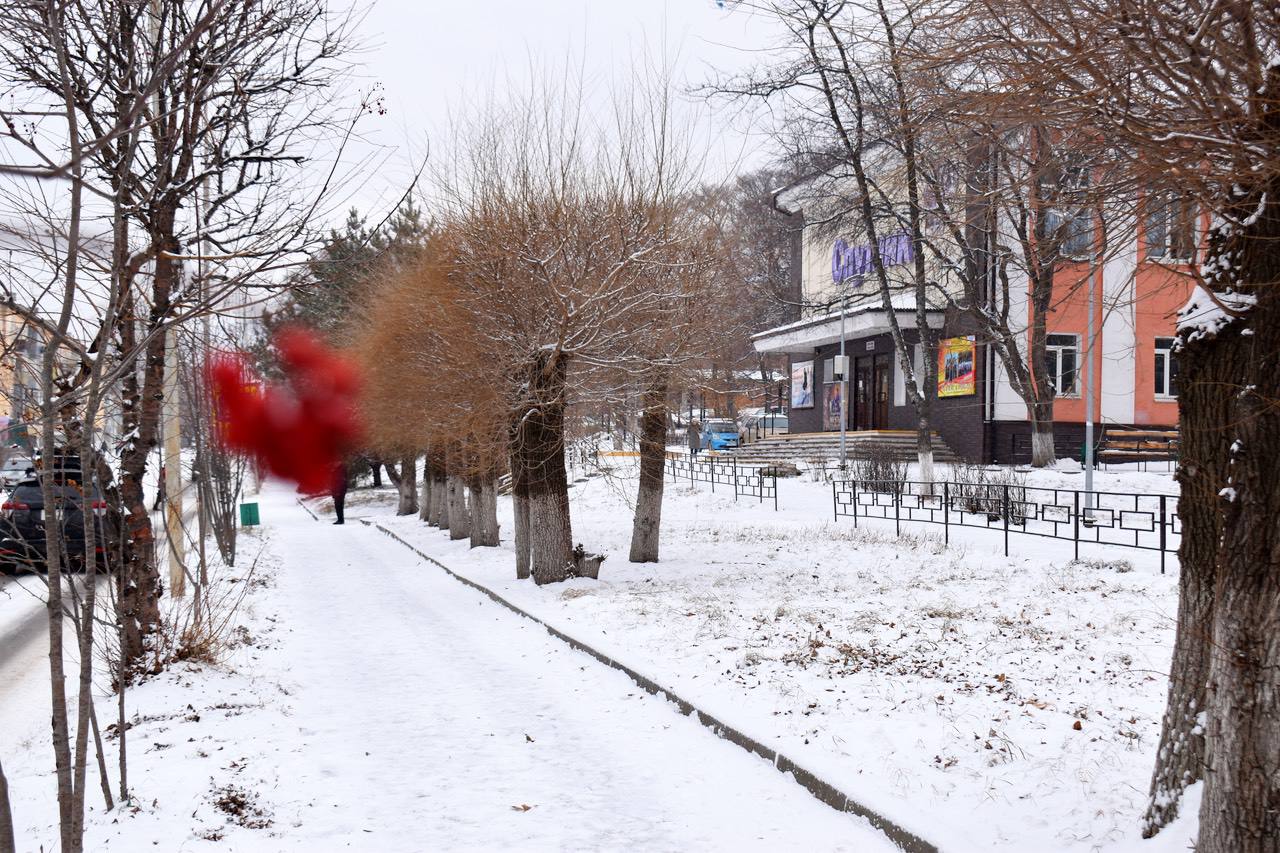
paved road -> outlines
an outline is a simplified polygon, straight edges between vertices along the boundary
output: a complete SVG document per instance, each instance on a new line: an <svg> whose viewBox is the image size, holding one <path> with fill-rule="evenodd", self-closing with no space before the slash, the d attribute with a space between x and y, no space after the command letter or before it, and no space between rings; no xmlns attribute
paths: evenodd
<svg viewBox="0 0 1280 853"><path fill-rule="evenodd" d="M345 845L385 851L430 849L719 850L773 849L885 851L897 849L863 822L825 807L765 763L712 735L667 702L647 695L621 674L553 639L545 631L423 563L394 541L361 525L336 526L311 520L284 489L262 495L276 551L287 556L270 597L281 609L285 630L265 666L285 666L294 732L275 728L259 754L275 763L269 776L290 781L274 794L291 800L276 812L296 814L287 847L330 849Z"/></svg>
<svg viewBox="0 0 1280 853"><path fill-rule="evenodd" d="M28 599L19 611L14 608L0 627L0 685L16 683L20 679L30 676L36 667L41 675L47 663L48 618L41 587L41 599L36 599L27 592L16 588L16 577L4 577L6 584L0 585L0 594L7 592L19 600ZM105 592L106 577L98 577L98 595L100 601ZM68 622L65 637L68 644L75 644L72 625ZM83 578L77 575L77 591L83 595L83 589L79 583Z"/></svg>

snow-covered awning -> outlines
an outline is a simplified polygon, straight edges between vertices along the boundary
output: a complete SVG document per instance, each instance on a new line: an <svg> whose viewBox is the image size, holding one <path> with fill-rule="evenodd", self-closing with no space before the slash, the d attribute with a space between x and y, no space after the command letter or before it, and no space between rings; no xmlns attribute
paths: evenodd
<svg viewBox="0 0 1280 853"><path fill-rule="evenodd" d="M780 353L801 352L840 341L842 327L839 311L805 319L764 331L752 336L753 347L759 353ZM846 309L844 327L846 340L889 332L890 327L887 313L880 299L876 297L854 303ZM915 301L911 295L897 295L892 302L901 329L916 329ZM928 309L930 327L939 327L945 314L938 309Z"/></svg>

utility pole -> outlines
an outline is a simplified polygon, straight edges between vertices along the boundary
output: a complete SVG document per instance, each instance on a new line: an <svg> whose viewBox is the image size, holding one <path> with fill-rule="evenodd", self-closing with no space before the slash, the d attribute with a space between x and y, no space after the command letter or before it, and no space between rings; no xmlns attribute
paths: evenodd
<svg viewBox="0 0 1280 853"><path fill-rule="evenodd" d="M1095 463L1094 456L1095 376L1094 358L1095 342L1095 284L1098 268L1097 253L1095 249L1090 262L1088 277L1087 324L1087 340L1085 374L1085 444L1084 453L1086 518L1092 521L1095 498L1093 484Z"/></svg>
<svg viewBox="0 0 1280 853"><path fill-rule="evenodd" d="M166 347L163 389L162 413L164 448L164 476L166 527L166 538L168 545L169 583L171 597L185 596L185 546L182 527L181 433L178 370L178 336L176 327L166 331Z"/></svg>
<svg viewBox="0 0 1280 853"><path fill-rule="evenodd" d="M847 463L847 436L848 392L849 388L848 379L848 358L846 352L846 325L845 286L843 281L838 281L837 285L840 304L840 341L838 374L840 378L840 470L845 472Z"/></svg>
<svg viewBox="0 0 1280 853"><path fill-rule="evenodd" d="M170 593L172 597L182 597L185 593L184 544L182 530L182 505L180 413L178 395L178 336L176 327L170 327L165 334L165 355L161 419L164 445L164 476L166 535L169 567ZM159 51L160 0L151 0L150 35ZM159 114L159 95L156 94L156 110Z"/></svg>

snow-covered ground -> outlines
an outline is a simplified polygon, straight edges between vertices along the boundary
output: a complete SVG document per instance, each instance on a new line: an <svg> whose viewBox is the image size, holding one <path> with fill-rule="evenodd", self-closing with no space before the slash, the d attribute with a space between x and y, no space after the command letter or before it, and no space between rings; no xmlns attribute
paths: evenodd
<svg viewBox="0 0 1280 853"><path fill-rule="evenodd" d="M6 626L34 610L43 609L46 596L47 584L42 576L28 573L15 576L0 575L0 631Z"/></svg>
<svg viewBox="0 0 1280 853"><path fill-rule="evenodd" d="M286 489L274 486L262 494L263 529L241 542L242 565L222 577L223 585L247 587L228 660L218 665L180 664L128 692L131 804L104 815L94 772L90 772L87 850L454 850L789 849L875 851L894 849L864 822L821 805L765 762L714 736L664 700L648 696L628 680L426 564L389 538L360 524L337 527L311 520ZM10 779L21 850L48 849L56 838L48 728L48 678L36 667L0 695L3 762ZM111 698L103 697L99 711L110 720ZM110 762L118 741L108 732Z"/></svg>
<svg viewBox="0 0 1280 853"><path fill-rule="evenodd" d="M830 487L803 480L780 481L779 511L707 487L669 484L663 515L663 561L643 567L626 563L635 463L615 458L613 475L577 483L571 492L576 540L608 555L600 581L579 580L543 589L514 579L513 557L507 550L471 549L412 517L394 518L392 497L364 497L348 514L368 516L550 623L614 656L800 763L945 850L1184 850L1194 829L1187 820L1146 843L1137 837L1164 703L1176 605L1176 560L1162 577L1155 554L1122 549L1086 549L1089 562L1072 563L1070 543L1021 537L1006 559L998 531L953 531L952 548L943 547L939 529L922 525L895 539L892 522L830 522ZM1175 491L1169 474L1103 474L1097 487L1128 491ZM1030 484L1075 487L1079 475L1037 471ZM510 530L509 501L499 505L504 533Z"/></svg>

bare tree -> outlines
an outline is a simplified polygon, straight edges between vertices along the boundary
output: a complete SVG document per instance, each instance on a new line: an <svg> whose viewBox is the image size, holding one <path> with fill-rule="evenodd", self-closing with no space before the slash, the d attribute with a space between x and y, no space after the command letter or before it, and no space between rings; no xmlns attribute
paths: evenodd
<svg viewBox="0 0 1280 853"><path fill-rule="evenodd" d="M928 267L925 246L924 183L920 173L919 142L923 120L910 105L914 94L903 47L917 28L909 7L905 12L882 2L852 3L847 0L784 0L750 4L779 21L787 33L783 61L715 86L723 94L771 99L782 97L799 121L791 123L791 136L803 138L807 157L822 163L825 171L852 187L852 192L831 186L836 191L825 200L825 225L833 231L851 227L863 237L870 251L869 271L875 282L904 381L906 394L917 415L917 454L925 480L933 480L932 416L937 388L937 357L939 333L929 318L940 306L938 283ZM911 312L919 342L906 340L895 295L905 292L915 297ZM887 257L886 237L898 235L911 248L904 275L893 269L904 259ZM837 280L838 299L844 300L847 283ZM915 345L922 351L918 365L913 355Z"/></svg>
<svg viewBox="0 0 1280 853"><path fill-rule="evenodd" d="M401 512L424 511L426 521L449 530L452 539L470 538L473 547L497 545L496 481L503 467L507 406L488 373L489 366L478 337L476 320L459 304L459 292L451 276L450 244L447 231L428 240L413 259L403 258L367 291L346 334L364 375L363 414L372 450L403 455L400 477L417 471L410 457L425 452L423 507L411 511L401 490Z"/></svg>
<svg viewBox="0 0 1280 853"><path fill-rule="evenodd" d="M313 205L296 199L273 205L269 189L282 187L278 164L298 159L280 152L305 132L314 143L323 114L305 110L307 88L324 83L336 40L317 37L326 13L313 11L294 17L218 0L195 7L177 3L141 4L119 0L72 4L52 1L13 3L2 13L7 37L0 45L0 70L22 107L0 113L6 137L43 166L16 170L24 179L67 176L66 193L49 208L25 211L30 234L45 229L52 239L46 280L38 268L20 288L11 275L5 303L45 342L39 376L39 428L46 464L40 478L47 513L45 526L54 750L62 850L82 850L88 751L96 747L104 797L112 801L91 695L97 584L91 578L79 593L69 572L79 565L92 571L100 553L118 547L137 557L148 541L150 522L142 509L147 536L105 540L113 525L98 526L99 492L116 495L111 471L100 453L98 425L103 403L125 387L127 429L125 493L141 504L141 469L128 463L155 424L137 413L158 405L164 338L171 327L217 303L254 273L269 268L301 243ZM141 636L158 621L157 588L135 573L121 576L115 611L121 627L121 668L116 677L123 725L125 684L142 648ZM177 273L182 235L192 230L241 267L227 266L219 288L184 292ZM79 694L73 725L65 687L63 614L78 632ZM176 213L203 186L215 187L203 220L189 221ZM273 65L272 47L293 44L300 64ZM119 743L121 796L127 796L124 725ZM9 188L10 199L42 199L18 182ZM84 521L81 537L67 538L73 507ZM109 240L91 233L88 222L108 222ZM136 245L129 224L143 225L144 245ZM150 379L139 381L136 368L142 359ZM80 554L69 546L74 538L84 542Z"/></svg>
<svg viewBox="0 0 1280 853"><path fill-rule="evenodd" d="M1055 124L1034 98L1007 103L995 69L974 66L964 42L954 36L957 5L935 0L890 3L879 0L790 0L750 4L782 21L789 36L780 61L716 86L724 94L782 98L796 117L784 139L794 157L812 162L830 178L820 184L822 214L811 217L810 226L837 232L851 227L864 238L872 258L867 271L875 279L905 381L905 391L917 413L918 458L927 471L931 457L928 426L936 403L938 330L929 320L929 312L947 310L970 319L980 339L993 346L1032 426L1032 462L1039 467L1054 462L1053 405L1057 390L1047 367L1047 325L1052 313L1077 294L1097 268L1108 243L1092 239L1103 229L1101 199L1113 198L1117 186L1103 144L1083 126ZM912 249L900 272L882 257L884 235L900 235ZM912 313L923 357L915 364L899 319ZM914 296L911 310L894 305L896 292Z"/></svg>
<svg viewBox="0 0 1280 853"><path fill-rule="evenodd" d="M748 336L750 319L734 311L741 285L728 274L733 268L722 239L724 224L715 217L720 211L699 203L698 198L676 195L656 204L646 216L663 232L666 245L649 258L635 283L652 297L637 312L643 332L626 341L627 350L618 354L617 364L640 405L639 447L640 469L629 556L631 562L658 562L671 389L678 383L688 383L708 360Z"/></svg>
<svg viewBox="0 0 1280 853"><path fill-rule="evenodd" d="M472 312L512 406L509 415L516 522L517 574L523 574L526 559L535 582L563 581L575 566L564 458L565 411L572 390L571 369L603 363L626 348L624 342L650 330L634 324L654 295L634 285L646 262L665 241L646 219L655 194L665 191L663 151L587 121L575 80L561 84L543 78L526 98L505 109L492 108L457 134L462 151L447 160L453 168L438 176L443 214L454 233L456 276L466 292L465 306Z"/></svg>
<svg viewBox="0 0 1280 853"><path fill-rule="evenodd" d="M1280 510L1273 460L1280 449L1280 376L1275 369L1280 347L1280 170L1280 11L1273 4L1205 2L1156 3L1145 0L1088 0L1068 3L988 0L973 6L969 26L958 29L975 63L1001 68L1005 99L1051 95L1057 124L1090 127L1114 141L1148 210L1159 209L1161 196L1191 200L1213 218L1195 294L1180 316L1180 518L1183 526L1178 625L1168 699L1144 831L1149 836L1172 820L1187 784L1204 779L1198 850L1275 850L1280 828L1274 804L1280 797L1280 744L1273 721L1280 716L1280 647L1274 642L1280 623L1275 606L1280 580L1280 531L1273 522Z"/></svg>
<svg viewBox="0 0 1280 853"><path fill-rule="evenodd" d="M196 206L205 187L211 188L199 234L185 241L195 246L210 246L224 256L253 258L256 263L295 248L314 206L289 195L290 167L303 159L296 151L309 132L331 120L311 94L331 84L346 46L343 22L322 5L276 0L268 4L231 2L203 26L182 3L159 3L148 21L154 57L185 43L198 24L202 33L186 53L191 60L165 80L147 111L146 158L125 187L135 205L152 267L145 317L126 312L119 329L127 348L138 326L148 340L139 380L132 371L124 377L125 429L136 435L121 461L121 497L126 507L129 536L125 570L130 579L124 598L127 658L137 661L144 653L144 637L158 625L159 576L155 566L150 519L142 491L142 479L159 425L166 337L155 332L188 307L193 295L184 288L181 264L185 238L191 230L178 211ZM287 64L276 61L283 54L296 57Z"/></svg>

